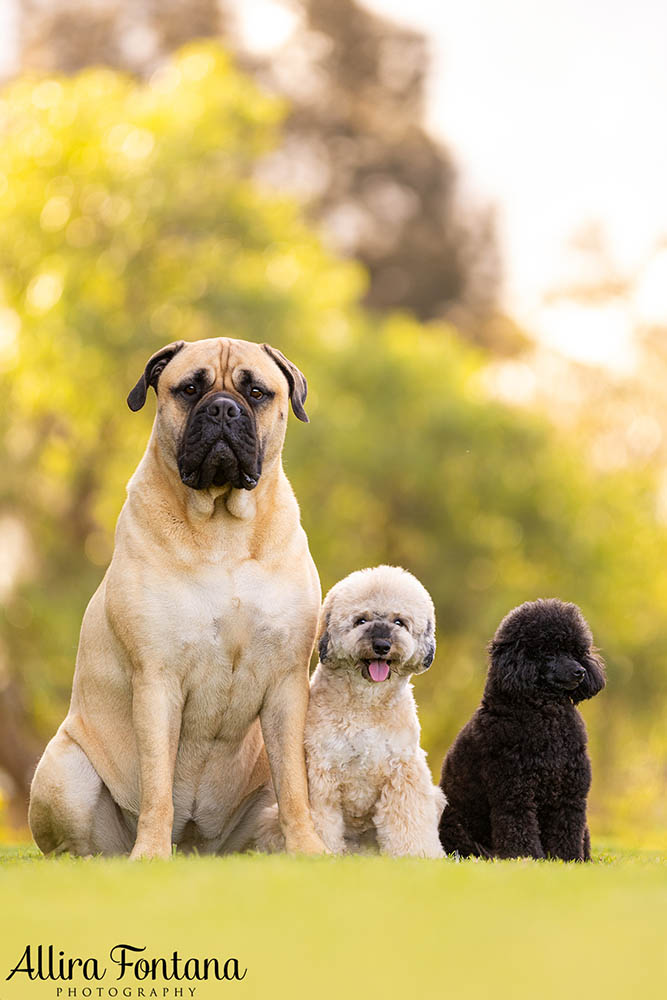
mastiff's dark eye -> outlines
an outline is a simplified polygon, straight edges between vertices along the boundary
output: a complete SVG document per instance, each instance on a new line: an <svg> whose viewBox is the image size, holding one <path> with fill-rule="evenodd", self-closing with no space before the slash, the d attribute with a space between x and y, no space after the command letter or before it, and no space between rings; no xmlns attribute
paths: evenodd
<svg viewBox="0 0 667 1000"><path fill-rule="evenodd" d="M360 617L356 619L354 623L354 627L356 627L366 623L367 619L363 617Z"/></svg>
<svg viewBox="0 0 667 1000"><path fill-rule="evenodd" d="M258 400L264 398L265 392L261 389L257 387L253 387L250 391L250 396Z"/></svg>
<svg viewBox="0 0 667 1000"><path fill-rule="evenodd" d="M404 621L400 618L395 618L394 620L394 624L400 627L406 627L406 625Z"/></svg>
<svg viewBox="0 0 667 1000"><path fill-rule="evenodd" d="M185 385L182 390L186 395L191 396L197 393L197 388L195 384L191 383Z"/></svg>

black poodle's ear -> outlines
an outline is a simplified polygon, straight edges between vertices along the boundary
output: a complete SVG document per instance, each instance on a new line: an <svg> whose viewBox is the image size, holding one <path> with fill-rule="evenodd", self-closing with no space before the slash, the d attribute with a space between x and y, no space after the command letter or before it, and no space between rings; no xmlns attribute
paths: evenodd
<svg viewBox="0 0 667 1000"><path fill-rule="evenodd" d="M130 409L135 412L141 409L145 403L149 386L153 386L157 393L157 383L162 372L169 362L184 346L184 341L178 341L166 346L154 354L148 361L142 375L127 397L127 402Z"/></svg>
<svg viewBox="0 0 667 1000"><path fill-rule="evenodd" d="M516 697L536 688L538 681L538 668L536 663L526 655L525 651L520 645L492 642L489 648L491 660L487 682L487 687L491 690L512 697Z"/></svg>
<svg viewBox="0 0 667 1000"><path fill-rule="evenodd" d="M590 699L602 690L605 686L606 682L605 665L603 659L596 653L590 652L580 660L581 664L586 671L586 675L582 681L572 694L572 699L575 704L583 700Z"/></svg>

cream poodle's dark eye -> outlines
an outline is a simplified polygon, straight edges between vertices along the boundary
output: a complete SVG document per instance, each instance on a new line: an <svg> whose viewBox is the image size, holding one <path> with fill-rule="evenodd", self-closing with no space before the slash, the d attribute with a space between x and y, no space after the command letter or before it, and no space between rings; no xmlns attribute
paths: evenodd
<svg viewBox="0 0 667 1000"><path fill-rule="evenodd" d="M365 624L367 621L367 619L363 617L358 617L354 622L354 627L356 627Z"/></svg>
<svg viewBox="0 0 667 1000"><path fill-rule="evenodd" d="M262 399L265 395L264 391L257 387L253 387L250 391L250 396L258 400Z"/></svg>
<svg viewBox="0 0 667 1000"><path fill-rule="evenodd" d="M398 618L395 618L393 623L398 626L401 627L407 627L405 621L400 618L396 617Z"/></svg>

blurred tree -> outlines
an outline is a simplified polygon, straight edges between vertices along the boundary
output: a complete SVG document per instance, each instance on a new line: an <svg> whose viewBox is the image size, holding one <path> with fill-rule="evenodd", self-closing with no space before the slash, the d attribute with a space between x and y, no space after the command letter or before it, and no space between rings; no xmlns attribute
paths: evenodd
<svg viewBox="0 0 667 1000"><path fill-rule="evenodd" d="M586 365L568 365L569 392L564 396L556 379L545 379L540 388L552 416L561 423L580 429L589 443L592 462L603 468L650 465L662 475L667 458L667 405L664 389L667 367L667 240L657 242L634 268L623 267L617 261L608 235L600 223L590 223L574 236L571 246L571 278L561 281L545 297L546 309L567 310L566 315L580 327L604 317L610 330L621 330L627 344L625 365L608 372ZM658 498L662 514L667 521L667 478Z"/></svg>
<svg viewBox="0 0 667 1000"><path fill-rule="evenodd" d="M21 12L22 64L24 69L48 73L61 72L70 75L90 66L105 65L143 75L152 72L160 62L173 51L193 39L219 36L223 32L225 23L219 0L97 0L85 4L78 0L19 0Z"/></svg>
<svg viewBox="0 0 667 1000"><path fill-rule="evenodd" d="M417 685L426 742L435 768L448 742L480 695L485 667L484 645L503 613L520 600L556 594L580 602L610 663L611 690L585 710L595 718L596 808L617 811L628 802L630 766L650 775L642 808L646 823L656 822L660 800L659 778L643 764L646 744L664 762L667 534L655 516L655 473L650 467L601 473L591 467L578 444L533 414L491 399L485 353L465 345L451 325L422 325L406 315L381 318L358 308L365 277L358 265L333 258L304 223L293 203L262 191L253 179L255 164L276 142L282 110L233 69L216 44L187 48L142 84L105 69L72 77L17 81L0 101L3 141L0 154L0 458L3 474L0 489L0 687L9 694L0 701L14 732L0 743L0 769L11 776L18 809L34 745L50 736L62 716L69 693L81 614L112 552L113 528L127 480L148 439L152 407L133 415L123 403L150 353L170 340L228 334L274 343L304 369L310 381L310 425L291 427L285 457L325 588L354 568L383 561L404 564L432 591L438 614L440 650L432 671ZM6 746L23 754L18 768Z"/></svg>
<svg viewBox="0 0 667 1000"><path fill-rule="evenodd" d="M297 30L269 62L255 62L260 78L289 98L291 109L286 125L286 142L274 157L274 177L284 183L294 176L294 163L312 168L311 208L339 249L364 262L370 277L365 303L377 309L407 308L422 320L454 315L476 340L493 340L491 329L483 324L495 311L499 274L492 212L477 213L459 203L457 173L451 154L423 128L425 85L429 64L426 37L378 16L352 0L303 0Z"/></svg>
<svg viewBox="0 0 667 1000"><path fill-rule="evenodd" d="M264 58L250 56L233 22L243 4L238 0L160 0L103 0L84 8L74 0L21 0L24 12L24 67L72 72L97 62L145 74L152 72L167 53L191 38L224 34L237 53L243 67L273 91L289 99L291 109L280 148L259 168L262 177L307 201L309 214L321 223L335 249L362 262L370 275L364 302L378 310L407 309L420 319L449 318L472 341L502 352L514 351L526 340L513 323L499 313L497 302L500 274L493 210L461 203L454 157L423 128L425 84L429 63L425 36L373 14L353 0L295 0L287 5L295 12L295 29L287 42Z"/></svg>

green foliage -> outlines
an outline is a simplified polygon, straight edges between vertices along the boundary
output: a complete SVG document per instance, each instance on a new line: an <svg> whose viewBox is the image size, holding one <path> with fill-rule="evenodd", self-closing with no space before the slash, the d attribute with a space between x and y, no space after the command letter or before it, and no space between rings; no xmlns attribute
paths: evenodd
<svg viewBox="0 0 667 1000"><path fill-rule="evenodd" d="M45 733L55 725L67 696L81 612L110 556L115 521L127 481L146 440L151 418L149 411L133 417L123 402L150 354L167 341L228 334L255 340L279 339L286 328L313 330L320 316L353 300L361 286L361 272L331 260L288 202L262 194L249 175L252 164L271 146L282 109L236 72L218 46L191 47L145 86L108 71L89 71L72 80L20 81L8 90L1 105L4 139L0 155L0 300L5 334L1 344L3 509L22 518L29 529L38 572L10 607L7 634L12 666L20 670Z"/></svg>
<svg viewBox="0 0 667 1000"><path fill-rule="evenodd" d="M396 316L381 320L357 308L365 277L355 265L332 258L289 202L263 190L251 175L259 157L273 144L282 110L239 74L216 46L191 47L144 85L107 71L90 71L72 79L20 81L5 93L0 109L5 137L0 151L0 374L0 460L3 472L0 512L28 530L23 582L7 597L0 639L9 668L22 679L37 726L48 737L66 707L81 614L111 554L113 529L125 485L148 436L152 406L132 415L123 402L151 353L172 339L227 335L274 343L304 369L310 381L310 426L291 426L285 458L325 589L350 570L383 561L405 565L423 580L437 603L439 652L431 672L416 681L426 744L434 767L480 697L485 667L484 645L507 610L524 599L556 595L580 603L609 662L610 688L585 708L595 753L594 822L608 826L667 825L661 804L665 746L667 634L667 534L655 517L655 484L651 471L594 474L579 443L557 433L540 416L495 402L487 385L485 356L464 345L456 330Z"/></svg>

